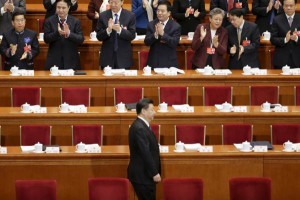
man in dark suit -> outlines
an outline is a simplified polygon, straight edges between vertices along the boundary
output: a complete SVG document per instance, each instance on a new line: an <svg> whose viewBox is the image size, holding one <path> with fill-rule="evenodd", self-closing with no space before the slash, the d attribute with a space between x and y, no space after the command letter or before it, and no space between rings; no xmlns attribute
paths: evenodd
<svg viewBox="0 0 300 200"><path fill-rule="evenodd" d="M150 46L150 49L148 57L147 64L153 68L178 67L178 64L176 48L180 40L181 31L181 27L178 23L173 20L169 18L171 14L171 5L169 1L162 1L158 3L157 14L157 18L149 23L147 29L147 33L144 42L147 46Z"/></svg>
<svg viewBox="0 0 300 200"><path fill-rule="evenodd" d="M130 159L128 169L128 177L133 186L139 200L156 200L156 183L161 182L161 170L160 155L158 143L154 134L150 127L150 122L153 120L155 112L152 100L144 98L139 101L136 106L136 111L138 116L136 120L131 124L129 131L129 139Z"/></svg>
<svg viewBox="0 0 300 200"><path fill-rule="evenodd" d="M12 14L17 12L18 13L26 14L26 7L25 0L0 0L0 35L3 35L4 32L9 30L13 28L12 23Z"/></svg>
<svg viewBox="0 0 300 200"><path fill-rule="evenodd" d="M275 46L274 59L273 57L274 68L281 69L284 65L288 65L292 68L296 68L300 67L300 43L299 38L300 34L299 29L300 31L300 14L295 13L296 5L296 0L284 0L283 7L285 14L280 15L275 18L272 25L271 38L271 43Z"/></svg>
<svg viewBox="0 0 300 200"><path fill-rule="evenodd" d="M258 50L260 43L260 35L259 30L257 25L251 22L244 20L243 16L243 12L239 9L233 9L229 12L229 16L232 24L227 27L229 37L228 38L228 52L230 53L229 68L232 69L241 69L248 64L250 67L256 68L260 66L259 61L258 54Z"/></svg>
<svg viewBox="0 0 300 200"><path fill-rule="evenodd" d="M102 42L100 58L100 65L102 69L107 66L109 66L115 69L122 68L129 69L133 64L132 51L131 42L135 37L135 32L136 21L134 13L122 8L123 0L109 0L111 10L107 10L101 13L100 14L97 25L97 39Z"/></svg>
<svg viewBox="0 0 300 200"><path fill-rule="evenodd" d="M276 16L282 13L283 13L282 4L282 0L253 0L252 7L252 12L255 16L256 14L256 20L255 22L258 26L261 34L266 31L271 31L271 26L275 17Z"/></svg>
<svg viewBox="0 0 300 200"><path fill-rule="evenodd" d="M43 0L43 4L45 9L46 9L46 12L45 19L56 14L56 5L58 1L56 0ZM69 12L70 15L71 11L76 11L78 7L78 5L77 0L69 0L71 1L70 8L68 12Z"/></svg>
<svg viewBox="0 0 300 200"><path fill-rule="evenodd" d="M57 14L46 19L44 26L44 40L49 46L46 63L45 69L49 69L55 65L61 69L80 69L80 61L78 53L78 45L83 44L84 38L80 22L78 19L68 14L70 7L70 2L67 0L57 0Z"/></svg>
<svg viewBox="0 0 300 200"><path fill-rule="evenodd" d="M3 38L1 42L0 49L2 55L5 56L5 61L4 70L10 70L11 67L16 66L20 69L27 69L34 70L33 64L33 60L39 53L39 43L37 39L37 34L33 31L25 28L26 21L23 13L15 12L12 16L12 24L14 28L9 30L3 34Z"/></svg>
<svg viewBox="0 0 300 200"><path fill-rule="evenodd" d="M220 8L225 11L225 16L223 20L222 26L225 27L226 27L231 24L229 20L229 11L232 9L236 8L240 8L242 11L243 15L245 15L248 11L248 4L247 0L211 0L210 3L210 10L211 10L217 7Z"/></svg>

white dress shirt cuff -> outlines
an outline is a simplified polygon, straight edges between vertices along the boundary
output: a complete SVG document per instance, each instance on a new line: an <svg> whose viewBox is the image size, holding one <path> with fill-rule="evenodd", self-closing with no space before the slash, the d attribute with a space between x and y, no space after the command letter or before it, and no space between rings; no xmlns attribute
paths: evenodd
<svg viewBox="0 0 300 200"><path fill-rule="evenodd" d="M54 4L56 1L57 0L51 0L51 4Z"/></svg>
<svg viewBox="0 0 300 200"><path fill-rule="evenodd" d="M1 15L2 15L7 12L3 9L5 8L3 6L1 9Z"/></svg>

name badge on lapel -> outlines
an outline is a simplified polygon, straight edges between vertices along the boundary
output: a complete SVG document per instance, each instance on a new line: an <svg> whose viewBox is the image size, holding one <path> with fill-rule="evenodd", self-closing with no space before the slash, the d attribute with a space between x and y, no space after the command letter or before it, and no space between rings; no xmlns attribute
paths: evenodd
<svg viewBox="0 0 300 200"><path fill-rule="evenodd" d="M243 39L242 45L245 46L251 45L250 44L250 40L247 40L247 37L244 41Z"/></svg>
<svg viewBox="0 0 300 200"><path fill-rule="evenodd" d="M235 5L236 8L242 8L242 2L236 2Z"/></svg>
<svg viewBox="0 0 300 200"><path fill-rule="evenodd" d="M215 55L215 48L210 47L210 49L208 46L207 50L207 54L213 55L214 53Z"/></svg>

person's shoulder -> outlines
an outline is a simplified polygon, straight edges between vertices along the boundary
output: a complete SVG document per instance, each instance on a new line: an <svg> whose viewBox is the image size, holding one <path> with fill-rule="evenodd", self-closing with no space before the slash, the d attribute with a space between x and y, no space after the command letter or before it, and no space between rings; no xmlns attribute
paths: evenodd
<svg viewBox="0 0 300 200"><path fill-rule="evenodd" d="M104 15L105 17L111 15L112 12L110 8L109 10L104 11L99 14L99 15L103 17ZM101 18L100 16L99 18Z"/></svg>
<svg viewBox="0 0 300 200"><path fill-rule="evenodd" d="M172 19L169 19L169 20L171 23L172 27L174 27L176 29L181 27L181 25L176 21Z"/></svg>
<svg viewBox="0 0 300 200"><path fill-rule="evenodd" d="M25 27L24 32L31 35L36 35L37 33L33 30L26 28Z"/></svg>
<svg viewBox="0 0 300 200"><path fill-rule="evenodd" d="M135 14L132 12L126 9L122 8L122 13L129 16L134 16L135 18Z"/></svg>
<svg viewBox="0 0 300 200"><path fill-rule="evenodd" d="M229 31L232 31L236 28L231 24L229 25L225 28Z"/></svg>

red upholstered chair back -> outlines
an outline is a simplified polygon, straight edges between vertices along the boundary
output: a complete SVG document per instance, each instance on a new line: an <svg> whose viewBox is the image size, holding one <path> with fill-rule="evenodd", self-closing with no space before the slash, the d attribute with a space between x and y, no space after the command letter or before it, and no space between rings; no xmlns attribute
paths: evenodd
<svg viewBox="0 0 300 200"><path fill-rule="evenodd" d="M296 86L294 88L294 96L295 104L296 106L300 106L300 85Z"/></svg>
<svg viewBox="0 0 300 200"><path fill-rule="evenodd" d="M138 54L138 62L139 70L143 69L147 64L148 57L149 51L147 50L141 50L143 51L139 51Z"/></svg>
<svg viewBox="0 0 300 200"><path fill-rule="evenodd" d="M42 18L38 18L37 20L38 24L38 33L43 33L44 31L44 20L46 19Z"/></svg>
<svg viewBox="0 0 300 200"><path fill-rule="evenodd" d="M41 105L41 88L37 87L13 87L15 88L11 88L11 103L12 107L20 107L22 104L27 103L31 105Z"/></svg>
<svg viewBox="0 0 300 200"><path fill-rule="evenodd" d="M271 179L267 178L259 177L242 177L240 178L233 178L229 180L230 198L230 200L271 200Z"/></svg>
<svg viewBox="0 0 300 200"><path fill-rule="evenodd" d="M274 53L275 49L271 49L269 50L270 56L270 64L271 66L270 65L271 69L274 69Z"/></svg>
<svg viewBox="0 0 300 200"><path fill-rule="evenodd" d="M223 124L222 127L222 144L225 145L231 145L235 143L241 143L245 141L251 142L252 141L253 129L253 125L247 124Z"/></svg>
<svg viewBox="0 0 300 200"><path fill-rule="evenodd" d="M279 103L279 86L250 86L250 105L261 105L261 104L266 102L266 101L273 104L278 103Z"/></svg>
<svg viewBox="0 0 300 200"><path fill-rule="evenodd" d="M300 143L300 124L275 124L271 125L271 138L272 144L277 145L281 145L285 142L289 140L291 142L296 143Z"/></svg>
<svg viewBox="0 0 300 200"><path fill-rule="evenodd" d="M155 135L155 136L157 140L159 144L160 142L160 125L158 124L152 124L150 125L152 130Z"/></svg>
<svg viewBox="0 0 300 200"><path fill-rule="evenodd" d="M16 189L16 200L56 200L56 184L57 186L56 180L16 180L16 185L15 183Z"/></svg>
<svg viewBox="0 0 300 200"><path fill-rule="evenodd" d="M72 125L72 144L75 145L81 142L87 144L98 144L101 146L103 143L103 125L93 124L84 124L82 125Z"/></svg>
<svg viewBox="0 0 300 200"><path fill-rule="evenodd" d="M203 198L203 180L199 178L167 178L163 180L163 184L164 200L202 200Z"/></svg>
<svg viewBox="0 0 300 200"><path fill-rule="evenodd" d="M89 196L89 200L129 200L129 183L128 179L122 178L91 178L88 180Z"/></svg>
<svg viewBox="0 0 300 200"><path fill-rule="evenodd" d="M188 87L180 86L165 86L163 87L158 87L158 91L159 103L164 103L162 102L168 103L168 106L170 106L178 104L188 104Z"/></svg>
<svg viewBox="0 0 300 200"><path fill-rule="evenodd" d="M175 125L175 143L176 143L180 141L186 144L199 143L202 145L205 145L206 125Z"/></svg>
<svg viewBox="0 0 300 200"><path fill-rule="evenodd" d="M213 106L216 104L221 104L225 102L232 104L232 87L228 86L206 86L204 87L203 88L203 105L206 106Z"/></svg>
<svg viewBox="0 0 300 200"><path fill-rule="evenodd" d="M114 89L114 105L116 105L121 102L126 104L131 103L135 103L139 101L140 99L144 98L144 88L140 87L117 87L115 88Z"/></svg>
<svg viewBox="0 0 300 200"><path fill-rule="evenodd" d="M194 55L194 51L191 49L189 49L185 51L185 70L189 70L192 69L192 59Z"/></svg>
<svg viewBox="0 0 300 200"><path fill-rule="evenodd" d="M71 105L78 105L82 104L88 107L90 106L91 93L91 89L86 87L69 87L67 88L61 88L61 103L63 103L65 102Z"/></svg>
<svg viewBox="0 0 300 200"><path fill-rule="evenodd" d="M21 145L26 146L34 145L35 144L39 142L40 143L44 145L51 145L51 133L52 127L48 125L24 125L20 126L20 141Z"/></svg>

